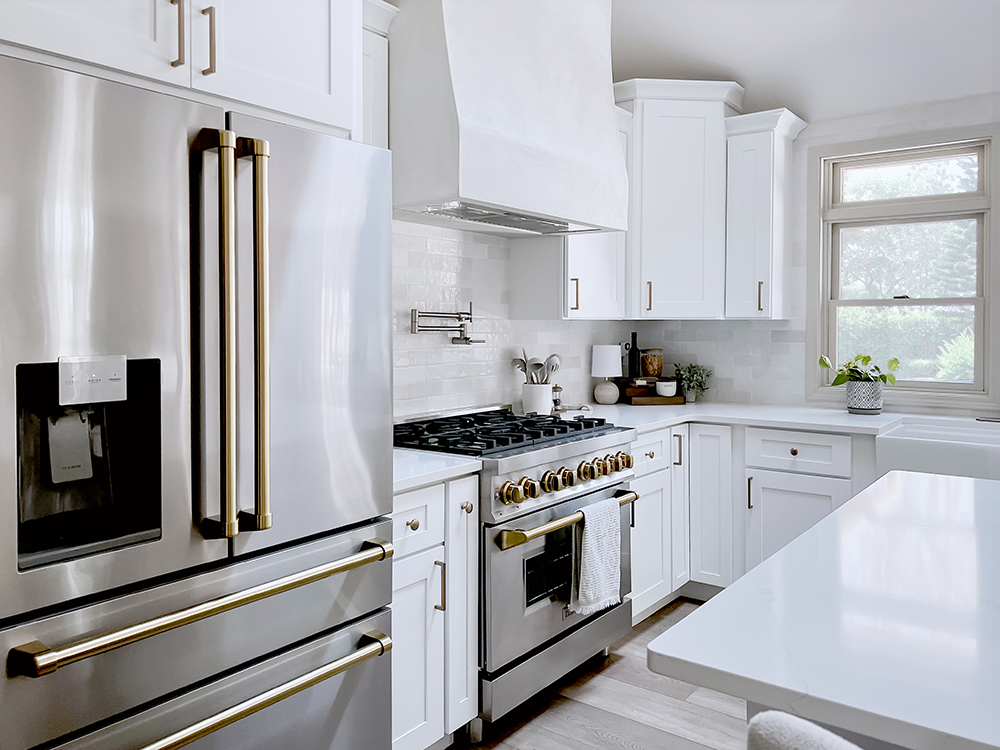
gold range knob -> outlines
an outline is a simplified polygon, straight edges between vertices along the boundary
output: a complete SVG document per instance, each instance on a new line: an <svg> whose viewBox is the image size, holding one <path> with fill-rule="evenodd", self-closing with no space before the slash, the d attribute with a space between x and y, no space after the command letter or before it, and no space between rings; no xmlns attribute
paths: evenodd
<svg viewBox="0 0 1000 750"><path fill-rule="evenodd" d="M577 477L580 481L585 482L595 478L598 476L594 474L594 468L591 463L584 461L577 467L576 474Z"/></svg>
<svg viewBox="0 0 1000 750"><path fill-rule="evenodd" d="M558 470L558 474L562 482L564 487L572 487L576 485L578 480L577 473L572 469L563 467Z"/></svg>
<svg viewBox="0 0 1000 750"><path fill-rule="evenodd" d="M594 469L594 474L595 478L609 475L611 473L610 469L605 460L598 457L596 457L590 462Z"/></svg>
<svg viewBox="0 0 1000 750"><path fill-rule="evenodd" d="M621 464L620 459L614 455L608 454L603 459L608 469L608 473L614 473L620 471L624 468Z"/></svg>
<svg viewBox="0 0 1000 750"><path fill-rule="evenodd" d="M632 469L634 466L634 460L632 455L624 452L619 452L616 456L619 460L621 468L618 470Z"/></svg>
<svg viewBox="0 0 1000 750"><path fill-rule="evenodd" d="M542 489L540 483L537 481L526 476L521 478L518 483L526 497L537 498L542 494Z"/></svg>
<svg viewBox="0 0 1000 750"><path fill-rule="evenodd" d="M521 504L525 498L524 490L520 485L510 481L505 481L499 489L498 493L502 502L507 505L514 503Z"/></svg>
<svg viewBox="0 0 1000 750"><path fill-rule="evenodd" d="M546 493L558 492L564 489L563 479L560 474L550 470L544 473L540 480L541 490Z"/></svg>

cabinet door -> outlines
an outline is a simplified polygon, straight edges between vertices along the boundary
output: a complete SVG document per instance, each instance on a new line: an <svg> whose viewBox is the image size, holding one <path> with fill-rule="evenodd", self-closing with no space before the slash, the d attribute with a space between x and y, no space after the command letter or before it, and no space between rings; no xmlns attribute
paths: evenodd
<svg viewBox="0 0 1000 750"><path fill-rule="evenodd" d="M774 275L783 284L781 268L772 266L772 253L774 239L774 137L772 131L732 135L728 141L726 292L726 316L738 318L773 318L772 301L776 290Z"/></svg>
<svg viewBox="0 0 1000 750"><path fill-rule="evenodd" d="M444 737L444 612L434 607L442 605L442 572L444 560L444 547L440 546L393 562L393 599L391 607L393 613L392 686L392 750L422 750Z"/></svg>
<svg viewBox="0 0 1000 750"><path fill-rule="evenodd" d="M446 511L446 558L445 665L445 733L453 733L478 715L478 638L479 524L479 477L473 476L449 482L447 488Z"/></svg>
<svg viewBox="0 0 1000 750"><path fill-rule="evenodd" d="M624 274L625 232L612 232L567 237L565 249L566 264L565 317L573 319L622 319L624 315Z"/></svg>
<svg viewBox="0 0 1000 750"><path fill-rule="evenodd" d="M355 121L355 109L360 110L361 88L361 0L297 0L293 3L275 3L270 0L188 0L191 5L191 86L196 89L350 130L361 127ZM211 49L215 49L215 70L211 70Z"/></svg>
<svg viewBox="0 0 1000 750"><path fill-rule="evenodd" d="M732 521L732 469L731 428L727 426L692 424L690 430L689 466L691 530L691 580L723 587L733 582L732 554L733 550Z"/></svg>
<svg viewBox="0 0 1000 750"><path fill-rule="evenodd" d="M185 0L118 0L114 2L72 2L65 0L6 0L0 4L0 36L4 41L162 81L187 86L190 77L186 43Z"/></svg>
<svg viewBox="0 0 1000 750"><path fill-rule="evenodd" d="M773 554L851 498L851 480L844 479L746 469L747 499L746 566L749 570Z"/></svg>
<svg viewBox="0 0 1000 750"><path fill-rule="evenodd" d="M633 316L648 318L722 318L724 314L726 181L726 135L723 105L713 102L649 100L642 102L641 129L637 134L633 171L638 173L637 209L630 231L630 245L638 257L638 274L633 274Z"/></svg>
<svg viewBox="0 0 1000 750"><path fill-rule="evenodd" d="M671 465L670 478L671 490L670 494L671 532L671 560L672 590L676 591L691 579L690 556L689 469L690 458L689 429L687 424L671 428Z"/></svg>
<svg viewBox="0 0 1000 750"><path fill-rule="evenodd" d="M362 54L362 142L388 149L388 38L367 30L363 30Z"/></svg>
<svg viewBox="0 0 1000 750"><path fill-rule="evenodd" d="M670 480L671 471L666 470L635 479L630 482L631 489L638 493L639 497L632 505L632 522L630 526L631 564L631 589L633 625L652 613L672 593L671 554L672 531L671 527Z"/></svg>

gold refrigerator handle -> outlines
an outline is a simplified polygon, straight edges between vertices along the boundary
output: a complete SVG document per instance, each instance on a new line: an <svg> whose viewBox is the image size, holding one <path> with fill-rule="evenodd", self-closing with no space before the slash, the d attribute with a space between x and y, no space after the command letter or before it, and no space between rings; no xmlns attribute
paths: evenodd
<svg viewBox="0 0 1000 750"><path fill-rule="evenodd" d="M219 232L220 276L222 291L222 306L220 326L222 337L222 446L223 464L222 493L223 501L222 518L205 518L200 521L200 532L207 538L232 538L238 534L238 508L236 490L237 433L236 332L236 288L235 199L235 166L236 136L231 130L201 129L194 143L195 150L219 150Z"/></svg>
<svg viewBox="0 0 1000 750"><path fill-rule="evenodd" d="M501 550L506 550L526 543L532 540L583 521L584 516L581 510L570 515L528 530L501 530L493 540ZM633 491L622 491L615 494L620 506L639 500L639 495Z"/></svg>
<svg viewBox="0 0 1000 750"><path fill-rule="evenodd" d="M7 664L8 677L22 676L37 677L52 673L62 667L228 611L362 566L393 557L393 547L390 542L376 538L363 542L360 551L347 557L205 602L178 610L111 632L91 637L59 647L49 648L40 642L34 641L14 648L8 653Z"/></svg>
<svg viewBox="0 0 1000 750"><path fill-rule="evenodd" d="M342 673L372 658L380 656L391 650L392 642L390 637L376 630L363 633L359 642L359 648L350 654L258 695L149 745L145 746L139 750L176 750L259 711L313 686L329 678Z"/></svg>
<svg viewBox="0 0 1000 750"><path fill-rule="evenodd" d="M269 244L268 172L269 144L264 140L240 137L236 140L236 158L250 157L252 163L253 189L253 239L255 322L254 370L256 399L255 404L255 496L253 513L240 511L239 516L239 531L262 531L272 527L269 486L270 466L269 316Z"/></svg>

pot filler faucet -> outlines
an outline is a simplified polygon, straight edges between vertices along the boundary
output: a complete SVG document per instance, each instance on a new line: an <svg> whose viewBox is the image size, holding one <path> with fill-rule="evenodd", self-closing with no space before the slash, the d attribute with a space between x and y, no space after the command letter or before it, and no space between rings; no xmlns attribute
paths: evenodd
<svg viewBox="0 0 1000 750"><path fill-rule="evenodd" d="M485 340L475 340L470 337L470 329L473 319L472 304L470 301L468 313L464 311L456 312L425 312L411 309L411 334L430 331L451 332L459 332L458 336L452 337L452 344L459 345L485 344ZM457 321L458 325L430 325L420 322L424 318L448 319Z"/></svg>

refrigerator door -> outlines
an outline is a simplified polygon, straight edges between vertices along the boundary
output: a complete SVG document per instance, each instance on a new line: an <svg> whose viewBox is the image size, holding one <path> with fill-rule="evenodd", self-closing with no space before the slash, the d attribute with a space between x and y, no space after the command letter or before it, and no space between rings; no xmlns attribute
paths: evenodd
<svg viewBox="0 0 1000 750"><path fill-rule="evenodd" d="M272 528L247 533L245 524L233 541L235 554L250 552L391 513L391 195L390 154L387 150L230 112L229 127L240 137L268 141L268 239L270 472L268 479ZM254 346L253 184L251 159L239 158L236 177L238 277L238 489L241 517L253 513L256 482L255 431L260 423L255 419Z"/></svg>
<svg viewBox="0 0 1000 750"><path fill-rule="evenodd" d="M5 385L0 411L0 620L226 557L227 542L205 540L196 530L197 515L207 512L193 500L190 146L200 129L224 127L223 110L0 55L0 343L0 377ZM148 363L146 395L137 403L138 383L129 382L126 400L111 404L131 404L128 420L159 446L144 452L141 472L130 459L114 464L134 447L103 406L59 407L55 377L59 357L92 358L123 354L129 363ZM23 527L42 516L66 516L61 528L71 537L79 528L69 517L87 503L70 487L105 482L96 502L108 525L92 524L97 534L115 535L111 528L131 506L146 505L147 526L109 543L63 544L55 533L52 549L25 554ZM27 503L23 477L30 459L21 448L44 433L50 461L34 459L42 495ZM26 419L14 391L39 390L39 365L53 385L41 387L54 413ZM71 469L87 458L84 470L56 471L56 452L62 452ZM89 422L89 434L66 417ZM124 484L113 483L119 469L129 476ZM31 419L48 433L31 432Z"/></svg>

